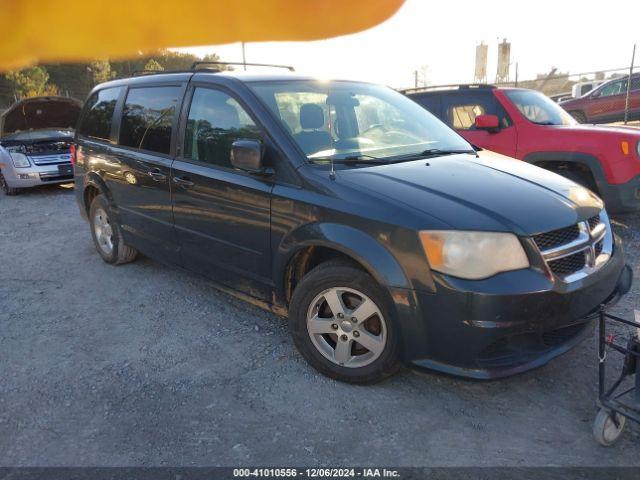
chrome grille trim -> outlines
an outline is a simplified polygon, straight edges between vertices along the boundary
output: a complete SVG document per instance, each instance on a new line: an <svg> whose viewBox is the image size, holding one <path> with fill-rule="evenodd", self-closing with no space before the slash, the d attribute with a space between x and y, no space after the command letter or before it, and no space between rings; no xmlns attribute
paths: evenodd
<svg viewBox="0 0 640 480"><path fill-rule="evenodd" d="M543 250L538 249L545 263L549 274L554 276L564 282L569 283L582 279L598 270L610 259L613 249L613 235L606 210L602 210L598 216L599 223L595 217L578 223L579 235L575 240L563 245ZM554 272L552 263L560 259L574 255L581 252L585 252L585 263L584 267L572 273L565 275L559 275Z"/></svg>

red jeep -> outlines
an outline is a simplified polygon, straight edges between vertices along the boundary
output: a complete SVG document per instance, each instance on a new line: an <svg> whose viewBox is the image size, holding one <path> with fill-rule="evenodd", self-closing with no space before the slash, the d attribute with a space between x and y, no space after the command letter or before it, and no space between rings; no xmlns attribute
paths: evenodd
<svg viewBox="0 0 640 480"><path fill-rule="evenodd" d="M588 187L601 196L610 212L640 211L640 129L631 127L594 126L580 125L564 110L540 92L516 88L498 88L487 85L461 85L457 86L406 90L405 94L439 118L474 145L531 163L569 178Z"/></svg>

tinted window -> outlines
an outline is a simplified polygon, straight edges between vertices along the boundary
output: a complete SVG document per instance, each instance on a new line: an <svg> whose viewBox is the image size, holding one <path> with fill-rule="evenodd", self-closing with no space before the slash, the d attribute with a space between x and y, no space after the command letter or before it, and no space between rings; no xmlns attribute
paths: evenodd
<svg viewBox="0 0 640 480"><path fill-rule="evenodd" d="M440 98L436 95L409 95L409 99L410 98L419 104L433 114L439 117L441 116L440 107Z"/></svg>
<svg viewBox="0 0 640 480"><path fill-rule="evenodd" d="M91 97L87 102L85 113L78 133L82 135L94 138L108 140L110 136L113 116L116 104L121 91L121 87L108 88L95 93Z"/></svg>
<svg viewBox="0 0 640 480"><path fill-rule="evenodd" d="M488 92L472 93L451 94L443 96L443 111L444 121L451 127L457 130L471 130L475 129L475 118L479 115L489 114L498 116L500 122L500 126L504 128L510 126L511 123L506 113L502 107L496 100L492 93Z"/></svg>
<svg viewBox="0 0 640 480"><path fill-rule="evenodd" d="M203 88L196 88L193 97L186 126L184 148L184 156L198 161L231 168L230 153L232 143L239 138L250 138L261 139L259 130L248 114L237 101L224 92Z"/></svg>
<svg viewBox="0 0 640 480"><path fill-rule="evenodd" d="M125 103L120 134L120 144L122 145L165 154L170 154L171 132L180 94L180 87L146 87L129 89Z"/></svg>
<svg viewBox="0 0 640 480"><path fill-rule="evenodd" d="M625 81L612 82L612 83L606 85L602 88L600 92L600 96L603 97L617 95L622 93L626 93L627 85L626 79Z"/></svg>

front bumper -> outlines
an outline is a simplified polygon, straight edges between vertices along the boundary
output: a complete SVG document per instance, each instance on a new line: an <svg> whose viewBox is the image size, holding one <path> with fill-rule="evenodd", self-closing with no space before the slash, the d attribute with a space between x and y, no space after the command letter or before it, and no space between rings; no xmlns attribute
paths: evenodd
<svg viewBox="0 0 640 480"><path fill-rule="evenodd" d="M607 211L615 213L623 213L640 211L640 174L626 183L622 184L614 184L598 185L601 191L602 197L606 204Z"/></svg>
<svg viewBox="0 0 640 480"><path fill-rule="evenodd" d="M51 165L33 166L26 168L3 168L2 173L8 186L12 188L27 188L49 184L68 183L74 181L73 173L69 174L61 174L57 165ZM72 164L62 164L67 166Z"/></svg>
<svg viewBox="0 0 640 480"><path fill-rule="evenodd" d="M471 378L490 379L505 377L541 366L574 346L591 333L589 317L599 309L600 305L614 299L618 290L625 293L630 283L630 269L625 268L624 255L620 242L616 242L616 249L609 262L596 272L581 280L567 284L549 279L541 272L531 269L499 274L489 279L475 282L441 277L437 279L437 293L413 292L400 307L399 318L412 311L415 317L400 322L406 361L415 366ZM391 295L400 299L399 291Z"/></svg>

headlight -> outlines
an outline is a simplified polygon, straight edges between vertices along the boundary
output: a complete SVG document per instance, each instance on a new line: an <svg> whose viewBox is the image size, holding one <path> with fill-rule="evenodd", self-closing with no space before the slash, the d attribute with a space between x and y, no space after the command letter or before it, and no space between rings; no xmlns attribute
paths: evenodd
<svg viewBox="0 0 640 480"><path fill-rule="evenodd" d="M10 155L12 159L13 163L16 168L25 168L30 166L30 163L28 157L22 153L14 152L10 152Z"/></svg>
<svg viewBox="0 0 640 480"><path fill-rule="evenodd" d="M529 262L525 252L519 240L514 234L506 233L455 231L421 231L420 238L431 268L436 271L456 277L475 280L487 278L501 272L529 268Z"/></svg>

